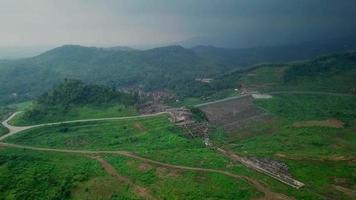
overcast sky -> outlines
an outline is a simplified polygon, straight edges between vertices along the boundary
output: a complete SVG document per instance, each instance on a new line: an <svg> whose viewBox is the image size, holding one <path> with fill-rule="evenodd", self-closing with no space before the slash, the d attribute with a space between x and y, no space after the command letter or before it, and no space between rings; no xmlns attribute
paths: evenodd
<svg viewBox="0 0 356 200"><path fill-rule="evenodd" d="M16 46L77 44L103 46L161 44L184 40L194 37L204 37L238 39L242 41L250 41L254 44L293 42L356 35L356 0L0 0L0 47Z"/></svg>

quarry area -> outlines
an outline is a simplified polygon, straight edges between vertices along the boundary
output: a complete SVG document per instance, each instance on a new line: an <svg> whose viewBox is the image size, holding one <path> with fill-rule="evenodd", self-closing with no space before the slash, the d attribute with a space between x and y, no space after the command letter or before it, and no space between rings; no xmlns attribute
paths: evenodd
<svg viewBox="0 0 356 200"><path fill-rule="evenodd" d="M254 98L249 95L243 97L222 102L218 102L213 104L204 105L199 108L206 114L206 115L210 123L214 124L212 125L223 127L227 131L231 131L242 128L248 125L252 121L262 121L271 118L271 116L256 106L253 102Z"/></svg>

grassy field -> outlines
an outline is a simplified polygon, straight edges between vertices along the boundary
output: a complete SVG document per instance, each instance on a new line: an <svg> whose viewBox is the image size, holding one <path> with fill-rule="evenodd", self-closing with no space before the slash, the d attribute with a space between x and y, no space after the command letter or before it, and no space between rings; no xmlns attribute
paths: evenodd
<svg viewBox="0 0 356 200"><path fill-rule="evenodd" d="M256 100L256 104L264 109L275 117L274 120L263 123L260 122L251 124L250 126L232 133L220 136L220 141L225 147L234 151L238 154L261 157L268 157L284 161L289 167L292 174L299 180L307 184L300 192L288 191L291 196L300 197L297 199L315 199L319 196L320 200L325 197L343 199L350 199L354 198L336 189L340 186L349 190L356 188L355 166L356 152L356 102L354 97L318 95L296 95L286 94L275 96L271 99L265 100ZM317 127L308 127L298 128L292 125L296 122L311 120L324 120L334 118L343 121L346 125L342 128ZM272 183L270 184L276 191L286 191L284 186ZM271 180L265 180L267 183Z"/></svg>
<svg viewBox="0 0 356 200"><path fill-rule="evenodd" d="M272 156L278 154L282 157L284 156L302 159L312 159L314 158L331 160L340 157L356 157L356 135L354 134L356 129L356 104L355 97L343 97L319 95L278 95L271 99L267 100L258 100L256 103L274 115L281 122L261 125L261 129L258 130L259 125L255 124L250 127L254 127L257 137L237 141L233 144L236 151L262 156ZM325 127L311 127L297 128L293 126L294 122L309 120L321 120L335 118L345 122L345 127L340 129ZM268 128L272 134L263 134L259 135L259 131L264 131Z"/></svg>
<svg viewBox="0 0 356 200"><path fill-rule="evenodd" d="M45 123L62 121L82 119L102 118L113 117L132 116L137 114L136 109L132 106L128 106L118 105L116 106L98 107L88 106L78 107L71 109L65 113L57 113L49 114L44 117L40 119L28 119L23 117L24 113L21 113L14 118L11 122L11 124L18 125L31 125Z"/></svg>
<svg viewBox="0 0 356 200"><path fill-rule="evenodd" d="M236 179L213 173L206 173L190 171L186 171L177 169L172 169L165 167L152 165L134 160L115 156L106 156L107 159L121 174L134 180L139 184L149 188L152 194L160 199L192 199L250 199L254 197L262 195L262 194L258 192L250 185L245 181L241 179Z"/></svg>
<svg viewBox="0 0 356 200"><path fill-rule="evenodd" d="M284 71L289 67L287 66L283 67L279 66L280 67L268 66L262 66L250 71L244 73L238 81L240 85L241 84L245 87L252 89L250 90L267 91L271 89L269 88L273 88L280 87L283 83L283 79Z"/></svg>
<svg viewBox="0 0 356 200"><path fill-rule="evenodd" d="M161 116L142 119L102 121L100 122L88 122L68 124L37 128L17 134L7 139L5 142L27 145L42 147L76 149L105 150L127 150L135 152L141 155L155 160L177 164L200 167L219 168L223 168L231 162L228 159L223 157L211 150L205 147L201 139L195 139L187 138L182 131L169 122L165 114Z"/></svg>

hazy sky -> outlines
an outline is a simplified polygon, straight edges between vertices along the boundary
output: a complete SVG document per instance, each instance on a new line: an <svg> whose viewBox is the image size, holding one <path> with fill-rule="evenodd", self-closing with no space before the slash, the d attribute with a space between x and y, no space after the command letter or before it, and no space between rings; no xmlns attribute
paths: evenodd
<svg viewBox="0 0 356 200"><path fill-rule="evenodd" d="M222 37L257 43L275 43L329 38L356 34L356 0L350 0L0 0L0 47L10 46L75 44L107 46L122 45L140 45L166 43L183 40L194 37Z"/></svg>

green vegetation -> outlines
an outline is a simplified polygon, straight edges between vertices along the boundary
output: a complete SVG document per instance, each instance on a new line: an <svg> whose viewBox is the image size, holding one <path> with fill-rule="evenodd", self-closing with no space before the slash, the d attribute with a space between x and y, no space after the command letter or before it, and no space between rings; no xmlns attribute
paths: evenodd
<svg viewBox="0 0 356 200"><path fill-rule="evenodd" d="M76 107L72 108L64 113L52 113L47 115L40 119L35 120L24 116L27 113L21 113L17 115L12 119L11 124L18 125L29 125L45 123L52 122L66 121L70 120L85 119L104 118L117 117L132 116L137 115L136 107L132 106L117 105L115 106L104 106L106 107L98 106L90 106Z"/></svg>
<svg viewBox="0 0 356 200"><path fill-rule="evenodd" d="M78 149L105 150L129 150L148 158L168 163L197 167L201 167L221 169L225 169L230 162L228 159L205 147L200 139L188 139L179 129L175 127L168 121L167 117L163 115L164 116L141 119L125 120L119 120L85 123L64 124L56 126L37 128L17 134L5 141L7 142L34 146L55 148ZM106 156L109 162L115 166L121 175L129 178L136 184L141 185L153 191L153 195L161 198L174 199L179 199L183 197L186 199L202 199L207 198L230 199L249 199L253 196L262 195L246 182L247 181L230 178L223 175L206 173L191 172L183 170L174 170L155 166L149 170L143 169L147 164L138 162L131 159L124 158L117 156ZM95 196L94 193L86 192L88 186L92 191L101 190L111 190L110 184L112 181L105 178L94 178L84 182L74 190L74 196L78 195L82 197L90 195ZM242 166L234 166L235 171L245 170ZM130 191L122 193L130 196ZM99 181L103 181L100 186L96 185Z"/></svg>
<svg viewBox="0 0 356 200"><path fill-rule="evenodd" d="M356 140L354 132L356 124L356 106L354 97L329 96L325 95L278 95L271 99L265 100L258 100L256 103L280 119L280 123L260 124L253 124L249 129L256 134L242 140L236 140L232 145L235 150L241 153L246 151L250 154L262 156L274 156L280 153L293 158L306 159L332 159L339 156L350 157L355 156L356 144ZM295 122L310 120L324 120L334 118L347 122L345 128L339 129L324 127L297 128L292 125ZM269 132L270 134L257 135L260 132ZM235 140L233 136L229 140Z"/></svg>
<svg viewBox="0 0 356 200"><path fill-rule="evenodd" d="M7 139L6 142L33 146L57 148L78 149L105 150L128 150L153 159L172 163L185 165L203 166L213 168L223 168L230 161L211 150L206 148L200 139L190 139L186 137L182 131L171 124L165 115L161 116L142 119L119 120L92 122L84 122L58 125L36 128L19 133Z"/></svg>
<svg viewBox="0 0 356 200"><path fill-rule="evenodd" d="M356 98L349 95L336 95L331 92L354 94L356 86L356 52L350 52L322 57L309 61L279 65L270 64L262 65L243 71L221 74L236 67L238 63L228 49L223 58L204 48L186 49L179 47L163 48L145 51L104 50L69 46L57 49L30 60L37 64L33 77L76 77L86 81L109 85L113 88L139 85L148 90L167 88L176 92L180 101L169 103L175 106L194 104L239 94L242 89L265 91L317 91L325 94L274 94L272 99L255 100L256 105L273 115L273 119L253 123L243 129L227 133L217 126L209 136L215 145L235 152L240 155L277 159L287 164L293 176L307 185L303 188L296 190L269 177L252 171L205 146L201 138L188 138L181 128L175 126L163 115L154 117L71 123L39 127L19 133L8 138L4 142L37 147L83 150L123 150L153 160L171 164L223 170L250 177L263 182L274 191L299 199L350 199L347 193L340 191L337 186L352 190L356 187L355 171L356 143ZM0 147L0 199L31 199L38 197L45 199L139 199L137 191L130 185L114 177L108 176L94 159L78 155L45 152L43 153ZM220 174L177 169L121 156L105 154L100 156L111 164L119 174L139 186L146 188L149 193L160 199L250 199L262 195L243 179L233 179ZM81 119L128 116L137 115L134 105L137 101L137 95L126 94L104 86L90 85L74 80L67 80L44 94L34 103L17 104L0 108L0 115L3 119L16 109L26 111L14 119L12 123L22 125ZM318 127L296 127L295 122L335 119L346 123L342 128ZM7 97L11 88L21 87L11 82L1 82L4 75L0 74L0 96ZM30 72L35 68L20 68L26 60L18 62L11 73L18 74ZM191 107L194 119L199 122L207 120L205 114L196 108ZM35 96L35 92L22 91L22 95L12 94L10 98L32 98L21 96L26 93ZM194 78L211 77L215 79L208 83L199 82ZM39 81L54 85L61 81L53 78ZM39 91L37 82L29 82L33 90ZM49 64L57 67L55 72L46 68ZM13 64L9 60L8 66L0 67L0 72ZM8 131L0 126L0 136ZM103 68L98 68L95 63L103 63ZM85 63L88 71L81 73ZM82 62L85 58L91 62ZM1 91L2 87L10 90Z"/></svg>
<svg viewBox="0 0 356 200"><path fill-rule="evenodd" d="M199 108L195 107L191 107L189 108L190 110L193 115L193 119L198 122L203 122L208 120L204 112L202 112Z"/></svg>
<svg viewBox="0 0 356 200"><path fill-rule="evenodd" d="M329 46L322 48L310 48L310 46L302 46L262 47L247 49L227 49L208 46L201 46L189 49L178 46L171 46L146 50L141 50L117 48L93 48L71 45L64 46L56 48L36 57L16 60L0 61L0 104L10 104L35 98L66 78L75 78L90 83L125 88L142 87L146 90L153 90L170 89L183 96L187 94L194 96L194 91L201 91L192 83L195 78L215 78L223 74L228 74L234 70L240 70L256 64L270 62L277 63L302 59L309 59L315 56L332 52L345 50L352 47L348 42L346 47L341 45L337 48ZM186 87L187 81L193 87Z"/></svg>
<svg viewBox="0 0 356 200"><path fill-rule="evenodd" d="M48 122L52 122L69 120L94 118L113 117L127 116L136 114L134 103L138 100L132 95L119 92L102 86L92 85L86 85L82 82L77 80L65 80L65 82L55 87L51 90L43 94L31 108L21 115L17 116L12 123L19 125L38 124Z"/></svg>
<svg viewBox="0 0 356 200"><path fill-rule="evenodd" d="M97 177L84 182L73 190L71 196L69 199L78 200L86 199L87 200L107 199L114 200L144 200L144 198L140 198L130 186L117 179L113 177Z"/></svg>
<svg viewBox="0 0 356 200"><path fill-rule="evenodd" d="M355 94L356 90L356 51L329 55L306 61L294 63L283 64L269 64L259 65L244 71L238 71L221 76L212 81L208 84L197 83L193 82L187 82L184 90L186 91L185 96L191 96L202 99L208 99L217 94L225 94L219 97L226 97L232 93L224 92L235 89L241 89L256 90L261 92L286 91L307 91L330 92Z"/></svg>
<svg viewBox="0 0 356 200"><path fill-rule="evenodd" d="M8 107L0 107L0 122L1 122L6 119L9 114L9 113L13 112L13 109L12 109ZM8 129L6 128L0 123L0 136L4 135L8 133Z"/></svg>
<svg viewBox="0 0 356 200"><path fill-rule="evenodd" d="M0 136L4 135L8 133L8 129L6 128L1 124L0 125Z"/></svg>
<svg viewBox="0 0 356 200"><path fill-rule="evenodd" d="M174 169L149 164L130 159L114 156L106 156L107 160L124 176L129 177L140 185L144 186L150 190L152 194L160 199L238 199L250 199L262 195L244 180L231 178L223 175L212 173L206 173Z"/></svg>
<svg viewBox="0 0 356 200"><path fill-rule="evenodd" d="M284 82L287 88L290 87L300 90L300 89L316 91L326 91L344 93L352 93L356 94L356 51L341 54L337 54L318 58L309 62L298 64L292 65L285 73L284 77Z"/></svg>
<svg viewBox="0 0 356 200"><path fill-rule="evenodd" d="M0 199L68 199L73 188L94 177L101 176L105 176L98 163L82 156L67 155L56 153L43 153L19 150L7 149L0 148Z"/></svg>
<svg viewBox="0 0 356 200"><path fill-rule="evenodd" d="M38 128L20 133L8 138L6 142L42 147L74 149L107 150L125 150L132 151L141 156L166 163L196 167L221 169L248 176L261 180L274 190L299 199L323 199L323 196L349 199L347 195L337 191L333 185L340 185L347 188L353 188L356 183L353 174L354 164L349 160L356 156L356 140L354 132L356 128L354 98L346 96L312 95L276 95L271 99L257 100L256 103L277 117L274 122L253 124L249 127L236 133L228 135L217 129L212 136L212 140L237 153L250 156L269 157L281 160L287 163L293 176L307 184L305 188L298 190L293 189L266 176L248 170L240 165L234 164L228 159L204 146L201 140L187 138L180 129L173 126L164 115L156 117L126 120L120 120L66 124ZM215 174L184 171L168 169L117 156L108 156L104 157L124 176L129 178L139 185L149 188L153 195L158 197L172 199L191 196L197 199L211 198L230 199L234 197L242 199L247 199L258 194L241 180L234 181L227 177ZM292 126L293 122L307 120L320 120L330 118L337 118L347 123L345 128L339 129L322 127L296 128ZM85 192L84 188L103 180L103 186L110 189L109 185L112 181L104 179L97 179L86 182L78 191L78 195L90 194ZM123 194L131 195L130 191L123 190ZM241 137L238 135L245 132L250 133Z"/></svg>
<svg viewBox="0 0 356 200"><path fill-rule="evenodd" d="M325 119L336 118L342 120L346 122L351 120L356 119L356 97L350 96L319 95L315 94L282 94L276 95L271 99L265 100L257 100L256 103L268 111L284 120L288 120L293 122L307 120L321 120Z"/></svg>
<svg viewBox="0 0 356 200"><path fill-rule="evenodd" d="M10 107L0 107L0 121L2 121L6 119L9 115L11 113L15 111L15 109Z"/></svg>
<svg viewBox="0 0 356 200"><path fill-rule="evenodd" d="M66 78L75 78L88 82L97 84L123 88L130 87L142 87L147 90L156 90L166 88L172 88L176 85L202 76L211 76L236 68L240 65L239 59L233 56L226 56L223 54L216 57L207 52L200 52L194 49L188 49L178 46L172 46L147 50L143 51L137 50L104 49L83 47L70 45L57 48L36 57L11 61L0 62L0 104L6 104L35 98ZM232 52L229 54L235 55L234 50L225 50L225 52Z"/></svg>
<svg viewBox="0 0 356 200"><path fill-rule="evenodd" d="M8 142L46 147L51 147L55 148L62 147L74 149L83 149L110 150L123 149L139 151L146 149L155 149L160 148L169 149L178 144L179 147L189 147L191 142L178 135L179 131L172 126L165 115L164 116L141 119L118 120L91 122L85 122L65 124L42 127L33 129L17 134L9 139ZM163 141L171 140L170 143L162 142L158 142L162 140Z"/></svg>
<svg viewBox="0 0 356 200"><path fill-rule="evenodd" d="M13 104L8 105L4 108L8 108L14 110L21 111L25 111L31 109L33 106L33 102L31 101L25 101L25 102Z"/></svg>
<svg viewBox="0 0 356 200"><path fill-rule="evenodd" d="M241 130L228 134L217 134L212 139L217 140L226 148L234 151L238 154L250 156L267 157L283 161L288 164L290 170L294 177L307 185L299 191L291 190L280 184L275 184L273 181L260 176L258 178L266 181L273 189L295 197L298 199L324 199L324 197L337 197L340 199L350 199L350 196L335 189L335 185L351 189L355 187L356 183L354 172L355 164L353 161L356 156L356 135L354 134L356 129L356 110L355 97L346 96L322 95L281 94L275 95L272 99L256 100L256 104L271 113L276 118L272 121L260 122L253 123ZM313 127L298 128L293 126L293 123L302 121L331 119L332 118L337 119L347 123L343 128Z"/></svg>

